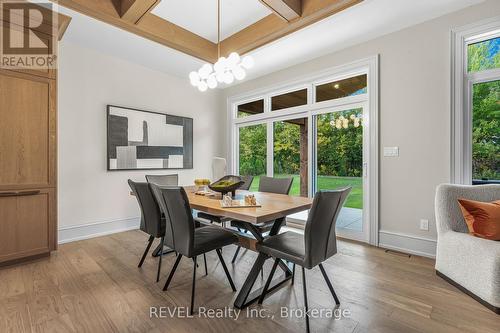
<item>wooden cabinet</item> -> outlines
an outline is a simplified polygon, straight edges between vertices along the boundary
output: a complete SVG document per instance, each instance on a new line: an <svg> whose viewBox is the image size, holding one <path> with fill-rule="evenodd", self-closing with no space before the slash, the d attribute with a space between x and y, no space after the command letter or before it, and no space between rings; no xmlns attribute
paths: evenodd
<svg viewBox="0 0 500 333"><path fill-rule="evenodd" d="M0 262L5 262L37 255L48 253L52 250L55 239L54 229L56 206L55 189L29 189L31 190L7 191L0 192Z"/></svg>
<svg viewBox="0 0 500 333"><path fill-rule="evenodd" d="M57 241L56 204L57 167L56 132L56 79L16 71L0 70L0 264L14 262L18 260L49 253L56 248Z"/></svg>
<svg viewBox="0 0 500 333"><path fill-rule="evenodd" d="M57 247L57 88L57 72L51 65L40 68L22 69L0 69L0 265L11 263L37 256L48 254ZM11 11L0 16L0 18L12 22L0 21L4 34L30 36L36 31L36 36L42 44L57 47L57 41L61 39L71 19L63 14L32 16L32 9L26 10ZM30 4L42 12L51 10L45 7ZM26 22L30 22L30 28L22 27ZM46 53L51 55L49 46Z"/></svg>

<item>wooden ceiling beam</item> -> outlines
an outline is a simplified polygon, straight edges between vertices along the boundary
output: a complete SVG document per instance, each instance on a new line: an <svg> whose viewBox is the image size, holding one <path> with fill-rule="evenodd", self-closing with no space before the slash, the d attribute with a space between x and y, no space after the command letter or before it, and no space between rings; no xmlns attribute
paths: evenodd
<svg viewBox="0 0 500 333"><path fill-rule="evenodd" d="M122 19L134 24L137 24L139 21L145 14L150 12L161 0L121 0L120 5L120 15Z"/></svg>
<svg viewBox="0 0 500 333"><path fill-rule="evenodd" d="M260 2L267 6L270 9L277 15L286 21L289 22L300 17L302 13L302 0L260 0Z"/></svg>
<svg viewBox="0 0 500 333"><path fill-rule="evenodd" d="M244 29L223 40L220 46L222 55L227 55L234 51L240 54L244 54L276 40L314 23L332 15L338 13L363 1L364 0L302 0L302 17L288 22L274 14L269 15Z"/></svg>
<svg viewBox="0 0 500 333"><path fill-rule="evenodd" d="M60 41L65 33L70 23L72 18L66 15L64 15L60 13L58 13L58 40Z"/></svg>
<svg viewBox="0 0 500 333"><path fill-rule="evenodd" d="M217 45L214 43L187 30L157 16L147 12L142 16L136 24L130 22L121 17L121 0L50 0L60 5L132 33L187 54L202 60L213 63L217 60Z"/></svg>

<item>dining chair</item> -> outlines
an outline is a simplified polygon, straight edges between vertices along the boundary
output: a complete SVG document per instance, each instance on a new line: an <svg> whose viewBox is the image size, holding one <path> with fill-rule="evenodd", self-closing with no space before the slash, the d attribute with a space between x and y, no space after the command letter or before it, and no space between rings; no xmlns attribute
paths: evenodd
<svg viewBox="0 0 500 333"><path fill-rule="evenodd" d="M211 223L215 222L220 224L224 227L226 223L231 221L231 218L209 214L204 212L198 212L197 217L207 220ZM238 189L241 190L249 190L253 181L254 177L252 176L240 176L242 180L245 183Z"/></svg>
<svg viewBox="0 0 500 333"><path fill-rule="evenodd" d="M238 237L231 232L222 228L210 225L199 228L195 228L187 195L185 191L182 187L160 187L154 184L149 185L165 217L167 233L165 238L166 244L177 252L177 258L162 290L166 291L172 279L178 265L183 256L192 259L194 263L191 295L190 314L193 314L195 291L197 257L202 254L215 250L223 268L232 290L236 292L236 289L223 258L221 252L222 247L238 242Z"/></svg>
<svg viewBox="0 0 500 333"><path fill-rule="evenodd" d="M328 191L320 191L316 193L306 224L305 229L304 236L290 231L266 238L261 242L257 243L257 250L274 258L275 260L258 302L262 304L274 274L281 259L293 263L293 273L296 265L302 266L303 289L305 308L305 312L308 313L308 306L305 269L312 269L318 265L337 306L341 304L322 264L322 263L332 256L337 253L336 233L335 232L336 221L343 205L352 188L348 187L343 189ZM309 318L306 314L306 327L308 333L309 331Z"/></svg>
<svg viewBox="0 0 500 333"><path fill-rule="evenodd" d="M264 192L280 194L284 194L288 195L290 191L293 181L293 177L281 178L277 178L262 176L261 175L258 190L260 192ZM274 221L269 221L261 224L253 225L262 233L269 232L274 224ZM248 231L247 223L242 221L235 220L231 221L231 226L237 228L241 232L247 233ZM233 256L231 263L235 263L241 247L238 246Z"/></svg>
<svg viewBox="0 0 500 333"><path fill-rule="evenodd" d="M178 186L178 174L172 174L168 175L147 175L145 176L148 183L153 183L162 186Z"/></svg>
<svg viewBox="0 0 500 333"><path fill-rule="evenodd" d="M161 269L162 257L164 253L162 250L164 246L164 242L166 227L165 220L147 182L135 182L129 179L128 183L138 202L141 212L140 230L150 235L149 238L148 243L139 263L137 267L142 267L145 258L155 238L160 238L160 243L159 260L156 280L158 283ZM172 249L166 252L169 253L174 251Z"/></svg>

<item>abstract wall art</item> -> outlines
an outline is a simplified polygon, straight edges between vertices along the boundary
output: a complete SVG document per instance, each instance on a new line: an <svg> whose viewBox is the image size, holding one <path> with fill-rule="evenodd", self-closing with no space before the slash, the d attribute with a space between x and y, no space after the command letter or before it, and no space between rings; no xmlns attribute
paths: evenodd
<svg viewBox="0 0 500 333"><path fill-rule="evenodd" d="M178 169L193 169L193 119L189 118L117 106L107 105L107 166L109 171L122 170Z"/></svg>

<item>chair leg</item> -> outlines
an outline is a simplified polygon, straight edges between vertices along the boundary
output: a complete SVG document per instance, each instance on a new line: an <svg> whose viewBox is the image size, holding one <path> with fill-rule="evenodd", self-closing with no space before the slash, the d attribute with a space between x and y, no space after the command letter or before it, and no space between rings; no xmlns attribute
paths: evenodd
<svg viewBox="0 0 500 333"><path fill-rule="evenodd" d="M306 268L302 267L303 289L304 299L305 306L305 310L306 316L305 314L306 322L306 332L309 333L310 331L309 323L308 308L307 292L306 281L305 269Z"/></svg>
<svg viewBox="0 0 500 333"><path fill-rule="evenodd" d="M206 254L205 253L203 254L204 260L205 272L205 276L209 275L208 274L207 262L206 258Z"/></svg>
<svg viewBox="0 0 500 333"><path fill-rule="evenodd" d="M231 277L224 260L220 249L216 249L217 254L222 265L228 280L230 284L233 291L236 291L236 288L233 282Z"/></svg>
<svg viewBox="0 0 500 333"><path fill-rule="evenodd" d="M319 264L320 269L325 280L335 301L336 305L340 305L340 302L336 294L324 268L322 264Z"/></svg>
<svg viewBox="0 0 500 333"><path fill-rule="evenodd" d="M196 255L193 259L194 263L193 268L192 287L191 298L190 311L190 315L193 315L194 300L195 294L196 273L197 263L197 259Z"/></svg>
<svg viewBox="0 0 500 333"><path fill-rule="evenodd" d="M138 265L138 267L141 267L144 261L146 256L149 251L151 246L154 239L154 236L150 235L147 246Z"/></svg>
<svg viewBox="0 0 500 333"><path fill-rule="evenodd" d="M239 252L241 248L239 245L236 250L232 259L231 263L234 264Z"/></svg>
<svg viewBox="0 0 500 333"><path fill-rule="evenodd" d="M236 250L232 259L231 263L234 264L236 260L238 255L241 248L239 245ZM246 235L247 232L248 234L248 231L244 229L243 231ZM239 228L236 229L240 232L242 232L242 230Z"/></svg>
<svg viewBox="0 0 500 333"><path fill-rule="evenodd" d="M178 265L182 257L181 253L180 255L179 253L173 267L172 268L170 273L164 286L163 291L165 291L167 290L170 283L172 279Z"/></svg>
<svg viewBox="0 0 500 333"><path fill-rule="evenodd" d="M258 304L262 304L266 294L271 282L278 264L281 259L277 258L276 258L274 262L268 278L263 289L258 301Z"/></svg>
<svg viewBox="0 0 500 333"><path fill-rule="evenodd" d="M292 275L291 284L294 285L295 269L295 262L293 265L292 271Z"/></svg>
<svg viewBox="0 0 500 333"><path fill-rule="evenodd" d="M160 277L161 268L163 253L164 241L164 237L165 236L161 237L161 241L160 242L162 251L160 252L159 256L159 260L157 274L156 282L158 282Z"/></svg>

